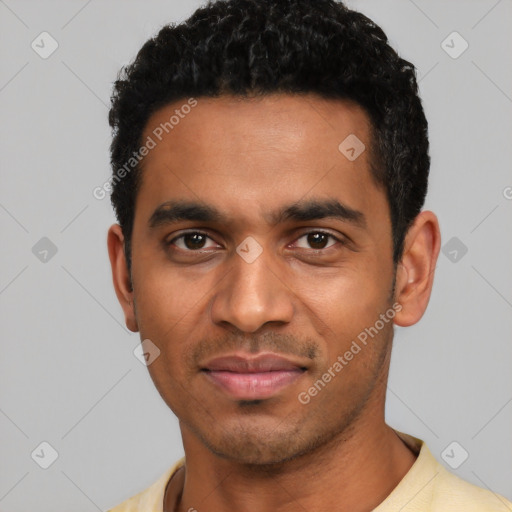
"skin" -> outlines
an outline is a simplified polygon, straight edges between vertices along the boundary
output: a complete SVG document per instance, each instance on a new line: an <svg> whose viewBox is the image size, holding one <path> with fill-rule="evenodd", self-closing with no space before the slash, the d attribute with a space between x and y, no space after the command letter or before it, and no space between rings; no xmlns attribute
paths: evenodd
<svg viewBox="0 0 512 512"><path fill-rule="evenodd" d="M145 156L142 183L136 200L130 277L123 250L124 239L120 226L112 225L107 236L115 290L125 315L127 327L156 344L162 353L148 368L158 392L179 419L187 462L167 486L164 511L178 510L257 511L335 510L356 512L372 510L386 498L415 462L415 456L384 421L384 409L394 325L408 326L420 321L429 301L440 244L438 218L430 211L420 212L406 236L404 255L395 270L393 263L390 213L384 190L376 186L369 173L369 118L359 106L347 101L323 99L314 95L297 96L277 94L258 98L198 98L198 105ZM200 370L201 363L214 356L235 352L276 352L301 362L307 369L298 379L268 399L251 402L236 400L213 385ZM267 213L292 203L312 199L335 199L364 214L366 227L335 218L271 223ZM349 347L358 334L374 324L396 302L402 306L395 316L306 406L297 399L300 392L307 391ZM148 222L158 205L177 198L211 204L227 217L227 223L183 221L150 227ZM355 134L368 148L355 161L349 161L337 148L349 134ZM235 250L248 235L258 241L263 251L250 265ZM166 122L185 101L165 106L150 117L143 140L162 122ZM173 241L186 230L206 233L201 254L188 238ZM320 229L347 243L315 235Z"/></svg>

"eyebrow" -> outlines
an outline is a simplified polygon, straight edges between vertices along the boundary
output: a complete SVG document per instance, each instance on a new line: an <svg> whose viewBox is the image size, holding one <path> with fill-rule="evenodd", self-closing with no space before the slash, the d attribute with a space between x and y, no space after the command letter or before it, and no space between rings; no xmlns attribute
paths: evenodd
<svg viewBox="0 0 512 512"><path fill-rule="evenodd" d="M310 199L283 206L278 210L266 214L265 218L271 226L291 220L298 221L309 221L330 218L341 220L363 229L367 226L366 219L363 213L348 206L335 199ZM216 207L201 202L177 200L164 202L156 208L149 220L149 226L153 228L172 223L183 221L192 221L228 224L231 219L219 211Z"/></svg>

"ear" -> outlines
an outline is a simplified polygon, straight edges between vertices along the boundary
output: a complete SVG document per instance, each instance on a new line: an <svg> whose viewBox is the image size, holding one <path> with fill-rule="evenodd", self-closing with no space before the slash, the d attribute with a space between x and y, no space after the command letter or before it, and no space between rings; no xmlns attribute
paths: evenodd
<svg viewBox="0 0 512 512"><path fill-rule="evenodd" d="M124 251L124 238L121 227L116 223L110 227L107 238L108 252L112 270L113 282L116 294L119 301L124 312L126 325L129 330L133 332L138 332L138 327L136 319L133 299L134 295L132 288L130 275L128 269Z"/></svg>
<svg viewBox="0 0 512 512"><path fill-rule="evenodd" d="M421 319L427 307L433 286L434 274L440 249L441 239L439 225L436 215L430 211L422 211L415 219L408 231L405 238L403 255L397 267L395 300L401 304L402 308L394 317L394 323L400 326L405 327L415 324Z"/></svg>

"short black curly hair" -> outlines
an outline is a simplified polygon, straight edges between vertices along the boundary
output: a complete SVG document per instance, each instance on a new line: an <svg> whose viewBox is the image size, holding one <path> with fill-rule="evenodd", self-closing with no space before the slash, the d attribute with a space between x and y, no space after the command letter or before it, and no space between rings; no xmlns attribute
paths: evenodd
<svg viewBox="0 0 512 512"><path fill-rule="evenodd" d="M111 201L125 238L125 251L129 268L136 196L140 182L140 169L137 165L121 179L112 179L141 146L142 133L151 115L165 105L184 98L215 97L228 94L242 96L281 93L291 94L314 93L328 99L353 100L365 110L371 122L371 174L376 184L385 190L389 204L393 238L393 261L395 266L402 256L405 234L423 206L427 191L430 162L427 123L419 96L415 68L392 49L383 30L367 17L334 0L211 0L182 23L167 25L143 45L133 62L121 70L114 84L108 121L114 134L111 146L112 186Z"/></svg>

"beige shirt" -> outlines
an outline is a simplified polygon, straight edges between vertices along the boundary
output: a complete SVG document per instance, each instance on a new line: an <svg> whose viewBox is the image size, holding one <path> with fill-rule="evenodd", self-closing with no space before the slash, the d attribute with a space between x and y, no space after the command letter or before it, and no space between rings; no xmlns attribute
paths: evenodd
<svg viewBox="0 0 512 512"><path fill-rule="evenodd" d="M512 512L512 503L502 496L490 491L471 484L446 470L434 457L426 445L422 440L395 430L397 434L418 456L409 471L389 495L373 512ZM163 512L163 505L164 495L167 484L177 470L185 464L185 458L181 458L152 485L147 489L107 512Z"/></svg>

